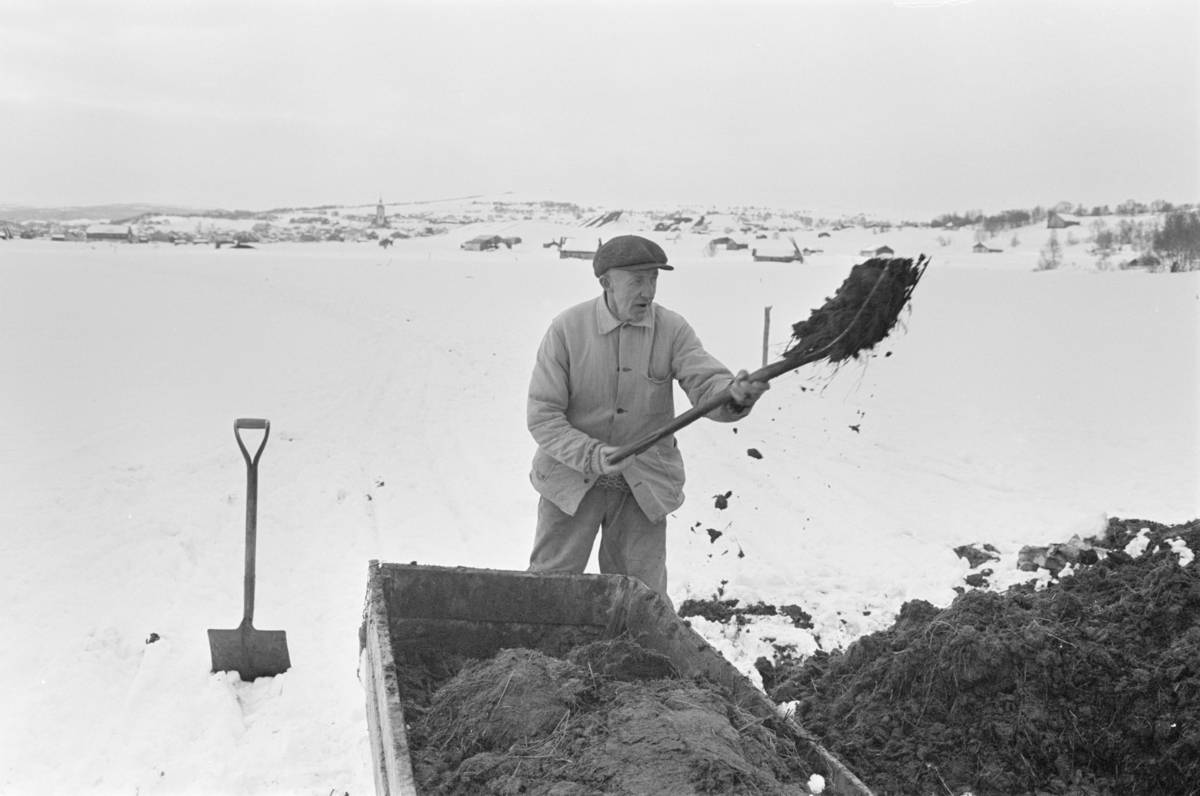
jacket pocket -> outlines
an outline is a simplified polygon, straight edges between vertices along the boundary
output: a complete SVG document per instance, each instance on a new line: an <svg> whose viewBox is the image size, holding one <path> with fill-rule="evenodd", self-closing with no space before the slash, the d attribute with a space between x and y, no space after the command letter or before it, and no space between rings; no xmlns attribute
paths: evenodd
<svg viewBox="0 0 1200 796"><path fill-rule="evenodd" d="M671 361L665 349L655 346L648 359L647 366L647 378L655 383L670 382L674 375L671 368Z"/></svg>
<svg viewBox="0 0 1200 796"><path fill-rule="evenodd" d="M535 455L530 475L531 479L535 486L544 485L553 478L559 468L566 468L563 464L539 448Z"/></svg>
<svg viewBox="0 0 1200 796"><path fill-rule="evenodd" d="M658 378L648 374L645 378L645 393L646 397L645 410L647 417L665 421L670 419L674 416L673 403L673 380L669 375L664 378Z"/></svg>
<svg viewBox="0 0 1200 796"><path fill-rule="evenodd" d="M685 476L682 458L673 445L665 450L656 447L653 452L658 461L658 469L662 476L664 488L664 506L669 513L679 507L683 501L683 489Z"/></svg>

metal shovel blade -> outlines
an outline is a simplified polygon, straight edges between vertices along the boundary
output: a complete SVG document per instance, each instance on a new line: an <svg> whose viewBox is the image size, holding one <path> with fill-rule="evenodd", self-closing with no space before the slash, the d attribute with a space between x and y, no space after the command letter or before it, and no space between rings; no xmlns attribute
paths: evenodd
<svg viewBox="0 0 1200 796"><path fill-rule="evenodd" d="M237 671L243 681L248 682L260 677L269 677L284 673L291 667L285 631L259 630L244 622L238 629L208 629L213 672L226 671Z"/></svg>

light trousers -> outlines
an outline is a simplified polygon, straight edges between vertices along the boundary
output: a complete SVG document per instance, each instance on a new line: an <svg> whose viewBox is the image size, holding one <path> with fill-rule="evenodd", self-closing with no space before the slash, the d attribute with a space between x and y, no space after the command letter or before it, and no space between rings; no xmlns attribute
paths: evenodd
<svg viewBox="0 0 1200 796"><path fill-rule="evenodd" d="M603 528L598 556L601 574L621 574L637 578L671 604L667 594L666 549L666 520L650 522L631 493L595 486L585 495L574 516L568 515L544 497L540 498L536 534L529 568L529 572L560 572L583 573L589 560L597 532Z"/></svg>

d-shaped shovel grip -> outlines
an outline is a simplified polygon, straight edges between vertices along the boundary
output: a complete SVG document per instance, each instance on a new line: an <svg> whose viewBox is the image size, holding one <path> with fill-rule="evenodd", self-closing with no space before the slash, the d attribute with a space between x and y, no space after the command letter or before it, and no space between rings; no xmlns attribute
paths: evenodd
<svg viewBox="0 0 1200 796"><path fill-rule="evenodd" d="M257 466L270 433L270 421L265 419L249 419L243 418L235 420L234 428L237 441L247 465L246 514L246 543L245 556L243 629L252 628L255 588L257 490ZM252 458L240 435L240 429L262 429L265 433L255 454Z"/></svg>

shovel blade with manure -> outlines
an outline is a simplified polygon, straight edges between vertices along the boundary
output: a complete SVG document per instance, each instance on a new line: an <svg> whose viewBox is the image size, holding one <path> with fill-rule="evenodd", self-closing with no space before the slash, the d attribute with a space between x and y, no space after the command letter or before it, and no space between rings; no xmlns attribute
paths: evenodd
<svg viewBox="0 0 1200 796"><path fill-rule="evenodd" d="M237 419L235 423L235 436L247 465L247 498L244 588L244 610L241 624L235 629L208 629L213 672L237 671L243 681L251 681L259 677L269 677L283 673L291 667L285 632L276 630L267 631L255 629L253 623L255 584L256 521L257 507L257 465L269 435L270 421L259 419ZM252 459L241 438L239 431L244 428L262 429L265 433L257 451Z"/></svg>
<svg viewBox="0 0 1200 796"><path fill-rule="evenodd" d="M914 262L911 258L873 258L855 266L838 290L823 306L813 311L808 319L793 325L793 341L781 359L748 375L748 381L768 381L807 364L822 361L837 364L871 349L885 338L897 323L902 312L909 304L912 294L928 264L929 258L923 255ZM731 390L726 388L659 427L622 446L607 457L612 465L648 450L661 440L731 401Z"/></svg>

